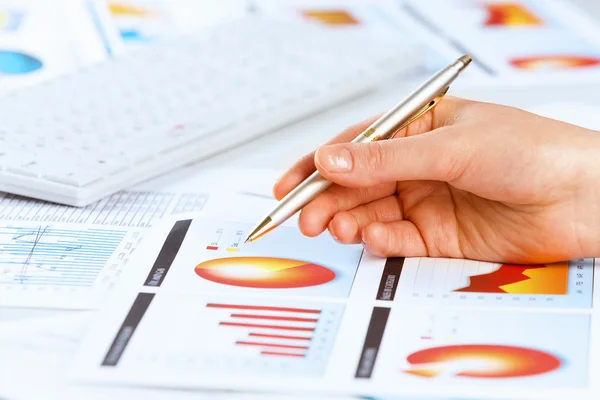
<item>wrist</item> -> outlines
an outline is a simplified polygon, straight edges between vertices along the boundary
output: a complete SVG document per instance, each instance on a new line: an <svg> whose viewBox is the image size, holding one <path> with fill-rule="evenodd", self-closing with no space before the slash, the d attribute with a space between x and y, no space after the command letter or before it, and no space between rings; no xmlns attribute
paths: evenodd
<svg viewBox="0 0 600 400"><path fill-rule="evenodd" d="M586 141L586 148L581 151L581 160L578 179L577 192L574 196L574 202L573 206L579 208L578 215L582 218L580 222L574 221L583 228L580 236L582 251L582 257L587 258L600 257L600 131L588 130L589 140Z"/></svg>

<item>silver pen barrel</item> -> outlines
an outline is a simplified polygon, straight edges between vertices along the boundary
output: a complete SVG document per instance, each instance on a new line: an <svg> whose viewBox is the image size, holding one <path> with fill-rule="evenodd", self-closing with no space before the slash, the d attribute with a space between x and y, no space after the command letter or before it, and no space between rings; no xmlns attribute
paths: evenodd
<svg viewBox="0 0 600 400"><path fill-rule="evenodd" d="M352 143L370 142L390 138L398 131L423 114L437 103L447 91L450 85L463 70L470 64L471 60L470 56L462 56L453 63L435 74L416 90L378 119L354 139ZM329 187L332 183L323 177L319 172L315 171L282 199L266 218L257 225L249 235L247 240L254 240L270 231L294 215L306 205Z"/></svg>

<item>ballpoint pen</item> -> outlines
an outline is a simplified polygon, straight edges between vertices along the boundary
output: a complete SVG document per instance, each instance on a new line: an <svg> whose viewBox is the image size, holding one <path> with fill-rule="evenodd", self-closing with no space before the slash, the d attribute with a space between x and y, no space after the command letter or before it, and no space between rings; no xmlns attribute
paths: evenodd
<svg viewBox="0 0 600 400"><path fill-rule="evenodd" d="M352 143L362 143L393 138L396 133L437 105L449 89L450 85L471 62L471 58L467 55L463 55L451 64L437 72L412 93L373 123L354 139ZM259 223L255 226L246 239L245 243L253 241L259 238L275 228L292 216L329 187L332 183L323 177L319 172L315 171L282 199L278 203L274 209Z"/></svg>

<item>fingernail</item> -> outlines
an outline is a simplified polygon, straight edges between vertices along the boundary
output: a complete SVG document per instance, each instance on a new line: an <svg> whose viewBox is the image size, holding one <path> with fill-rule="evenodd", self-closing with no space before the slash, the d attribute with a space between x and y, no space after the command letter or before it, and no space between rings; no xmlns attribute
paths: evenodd
<svg viewBox="0 0 600 400"><path fill-rule="evenodd" d="M352 170L352 156L350 152L345 148L325 148L327 147L318 150L318 158L322 167L327 170L331 172L348 172Z"/></svg>
<svg viewBox="0 0 600 400"><path fill-rule="evenodd" d="M332 228L332 224L330 221L330 224L328 226L328 230L333 239L337 242L339 242L339 240L335 234L334 233Z"/></svg>
<svg viewBox="0 0 600 400"><path fill-rule="evenodd" d="M364 233L364 229L363 232L361 235L361 240L364 247L369 247L369 243Z"/></svg>

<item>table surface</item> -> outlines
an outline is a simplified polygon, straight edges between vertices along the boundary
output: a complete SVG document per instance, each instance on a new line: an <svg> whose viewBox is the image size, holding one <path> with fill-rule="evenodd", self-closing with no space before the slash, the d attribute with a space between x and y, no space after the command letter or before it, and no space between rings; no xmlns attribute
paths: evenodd
<svg viewBox="0 0 600 400"><path fill-rule="evenodd" d="M386 110L411 91L427 77L416 76L410 79L399 79L385 84L367 95L333 107L296 123L254 139L247 143L195 164L200 168L270 168L284 171L292 161L316 148L346 127L368 117ZM547 103L558 101L593 102L600 104L599 92L600 86L594 87L587 85L555 87L539 87L535 90L525 87L505 87L485 88L465 87L455 84L451 90L451 95L527 108L538 105L541 98ZM0 308L0 314L8 319L44 316L62 312L22 309ZM600 0L570 0L585 10L600 23Z"/></svg>

